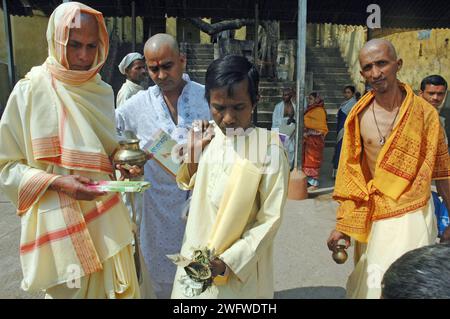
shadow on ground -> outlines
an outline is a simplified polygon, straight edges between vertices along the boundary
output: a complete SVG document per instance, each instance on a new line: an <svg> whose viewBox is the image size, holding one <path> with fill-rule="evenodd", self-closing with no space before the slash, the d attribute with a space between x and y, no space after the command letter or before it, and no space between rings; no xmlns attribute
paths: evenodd
<svg viewBox="0 0 450 319"><path fill-rule="evenodd" d="M341 299L345 298L346 290L342 287L332 287L320 286L318 287L307 287L297 288L280 291L275 292L274 299Z"/></svg>

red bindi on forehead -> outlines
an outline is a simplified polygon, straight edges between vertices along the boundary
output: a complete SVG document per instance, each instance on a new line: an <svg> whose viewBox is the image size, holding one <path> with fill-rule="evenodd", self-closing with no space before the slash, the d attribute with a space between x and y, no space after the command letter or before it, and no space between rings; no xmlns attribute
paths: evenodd
<svg viewBox="0 0 450 319"><path fill-rule="evenodd" d="M153 66L151 67L155 66L160 67L162 63L162 61L155 61L151 60L153 61L148 61L148 66Z"/></svg>

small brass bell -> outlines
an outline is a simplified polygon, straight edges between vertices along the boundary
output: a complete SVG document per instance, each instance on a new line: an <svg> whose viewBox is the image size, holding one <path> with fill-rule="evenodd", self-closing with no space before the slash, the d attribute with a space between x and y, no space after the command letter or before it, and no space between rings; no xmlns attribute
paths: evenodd
<svg viewBox="0 0 450 319"><path fill-rule="evenodd" d="M346 246L342 244L338 244L336 247L336 248L332 255L333 260L338 264L342 264L345 263L348 257L348 255L345 249Z"/></svg>

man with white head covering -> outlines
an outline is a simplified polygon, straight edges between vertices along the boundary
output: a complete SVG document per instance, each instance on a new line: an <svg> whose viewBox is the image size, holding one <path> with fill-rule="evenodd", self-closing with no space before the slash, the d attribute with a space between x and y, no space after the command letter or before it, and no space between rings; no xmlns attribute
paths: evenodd
<svg viewBox="0 0 450 319"><path fill-rule="evenodd" d="M118 67L121 73L126 76L126 80L119 91L117 95L116 103L116 107L119 107L121 105L132 96L141 90L145 89L140 85L145 79L147 74L144 60L144 56L137 52L133 52L128 54L123 58Z"/></svg>
<svg viewBox="0 0 450 319"><path fill-rule="evenodd" d="M140 141L140 148L144 147L158 130L162 130L178 143L186 143L188 130L191 126L193 121L198 119L209 120L210 116L209 106L204 97L204 86L188 79L183 73L186 63L186 57L180 53L176 40L168 34L155 34L145 44L144 53L149 74L156 85L139 92L116 109L116 122L118 131L130 130L136 134ZM176 267L165 255L180 251L185 228L185 223L181 216L187 200L189 193L178 188L174 177L167 172L154 160L149 160L144 167L145 180L150 181L152 188L146 191L143 196L143 210L140 224L141 228L140 233L141 247L145 262L149 270L155 292L158 298L170 298Z"/></svg>
<svg viewBox="0 0 450 319"><path fill-rule="evenodd" d="M0 124L0 188L16 207L21 220L20 256L23 274L22 289L32 292L44 290L49 298L139 298L140 294L131 244L133 238L132 227L128 213L118 194L99 191L91 187L93 181L109 180L113 170L110 158L117 145L114 123L114 99L111 87L102 80L98 72L106 60L109 46L108 35L102 14L85 5L75 2L69 2L58 6L50 17L47 34L49 56L43 65L32 68L25 78L18 82L10 96Z"/></svg>

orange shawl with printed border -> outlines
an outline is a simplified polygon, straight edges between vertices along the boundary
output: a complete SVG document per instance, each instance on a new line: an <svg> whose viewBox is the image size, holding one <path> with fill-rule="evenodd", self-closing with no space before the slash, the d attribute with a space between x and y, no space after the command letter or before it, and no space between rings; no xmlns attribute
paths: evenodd
<svg viewBox="0 0 450 319"><path fill-rule="evenodd" d="M342 151L333 197L340 204L337 214L337 224L336 229L352 237L361 242L367 242L372 223L377 220L401 216L425 206L430 198L431 179L445 179L450 178L450 164L448 150L436 110L421 98L417 97L407 84L398 83L406 92L406 97L399 111L399 120L393 129L392 133L381 150L376 163L374 176L371 180L366 179L368 169L361 164L363 148L361 139L358 115L371 103L374 97L374 93L370 92L363 96L351 111L345 124Z"/></svg>

